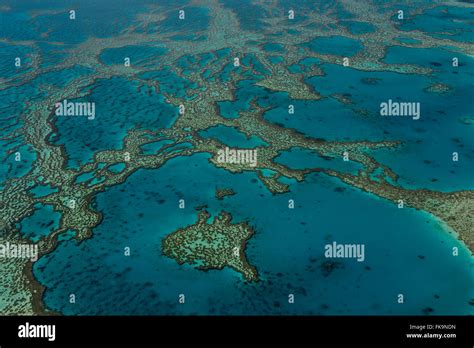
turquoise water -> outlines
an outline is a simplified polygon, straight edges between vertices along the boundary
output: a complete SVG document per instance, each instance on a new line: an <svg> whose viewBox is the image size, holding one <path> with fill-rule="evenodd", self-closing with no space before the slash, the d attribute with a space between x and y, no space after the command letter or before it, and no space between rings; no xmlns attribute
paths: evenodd
<svg viewBox="0 0 474 348"><path fill-rule="evenodd" d="M33 164L36 160L36 154L31 146L27 145L21 145L15 148L15 152L7 155L3 161L0 167L0 178L2 182L12 178L18 178L23 176L28 173L31 169ZM21 160L16 162L15 156L16 151L21 154Z"/></svg>
<svg viewBox="0 0 474 348"><path fill-rule="evenodd" d="M51 187L51 185L47 184L49 185L37 185L29 191L36 197L44 197L53 193L58 192L58 188L56 187Z"/></svg>
<svg viewBox="0 0 474 348"><path fill-rule="evenodd" d="M67 49L72 47L74 45L62 45L52 44L45 42L38 42L37 44L41 57L40 68L51 68L63 62L67 55L64 51L65 47Z"/></svg>
<svg viewBox="0 0 474 348"><path fill-rule="evenodd" d="M223 125L219 125L214 127L209 128L203 131L198 131L199 135L205 138L214 138L220 141L226 145L231 147L248 148L254 148L260 146L268 146L268 144L264 141L258 137L253 135L248 137L243 133L237 129L233 127L228 127Z"/></svg>
<svg viewBox="0 0 474 348"><path fill-rule="evenodd" d="M97 196L97 205L105 220L93 230L94 237L79 244L72 240L61 243L56 251L41 258L34 266L34 274L47 288L44 299L49 308L68 314L336 314L422 314L427 307L433 310L432 314L474 314L467 304L473 295L473 264L468 251L427 214L410 209L397 209L396 205L361 192L323 175L313 174L300 184L290 181L291 193L274 196L265 189L253 173L231 174L210 164L208 155L201 154L186 158L175 158L158 170L140 170L132 175L125 184L111 188ZM204 204L213 215L223 209L232 213L235 221L248 220L257 232L249 243L247 253L249 262L257 267L262 280L255 284L245 284L239 274L232 270L202 272L187 265L179 266L176 262L161 255L160 246L162 238L183 225L194 223L197 218L195 208ZM324 267L324 245L334 240L340 243L365 243L365 262L345 259L335 264L331 272ZM215 187L231 185L237 194L219 201L214 197ZM186 294L186 305L177 305L179 293ZM295 293L295 305L286 304L288 293ZM452 246L460 247L460 254L457 258L450 255ZM406 304L397 304L396 297L400 293L405 294ZM76 304L70 305L67 297L72 291L76 296ZM178 209L178 201L182 197L186 202L186 209ZM295 199L295 210L288 209L288 199ZM131 256L125 257L122 249L127 246L131 248ZM338 211L345 218L333 219L333 211Z"/></svg>
<svg viewBox="0 0 474 348"><path fill-rule="evenodd" d="M14 77L18 77L31 70L31 60L30 56L33 52L32 49L26 46L15 46L3 43L0 43L0 49L2 53L0 57L0 77L9 78ZM20 58L20 65L18 68L16 65L16 57Z"/></svg>
<svg viewBox="0 0 474 348"><path fill-rule="evenodd" d="M263 44L263 49L268 52L284 52L284 46L280 44L276 43L268 43L264 45Z"/></svg>
<svg viewBox="0 0 474 348"><path fill-rule="evenodd" d="M119 173L123 171L126 167L126 164L124 163L119 163L112 165L107 168L110 171L114 173Z"/></svg>
<svg viewBox="0 0 474 348"><path fill-rule="evenodd" d="M136 82L131 82L124 78L117 77L98 81L88 97L81 101L96 102L95 119L90 120L86 117L57 117L56 122L59 135L55 143L64 145L69 157L68 166L75 167L91 160L94 153L99 150L118 149L122 148L122 140L130 129L137 127L143 127L156 130L171 126L178 113L178 109L165 103L163 95L157 94L153 89L143 86L139 87Z"/></svg>
<svg viewBox="0 0 474 348"><path fill-rule="evenodd" d="M180 21L177 10L169 10L166 18L160 24L160 30L165 31L179 31L182 33L193 33L205 30L208 28L209 22L209 9L205 7L186 6L185 11L185 19ZM169 2L179 8L177 3Z"/></svg>
<svg viewBox="0 0 474 348"><path fill-rule="evenodd" d="M396 40L402 43L409 44L419 44L422 42L420 41L412 38L404 37L397 37Z"/></svg>
<svg viewBox="0 0 474 348"><path fill-rule="evenodd" d="M348 21L344 23L345 25L352 34L359 35L375 32L375 27L371 24L366 22Z"/></svg>
<svg viewBox="0 0 474 348"><path fill-rule="evenodd" d="M357 40L341 36L333 36L329 37L318 37L314 39L307 44L302 45L307 47L311 50L318 53L336 55L340 56L349 57L355 54L362 49L362 45Z"/></svg>
<svg viewBox="0 0 474 348"><path fill-rule="evenodd" d="M343 172L347 172L356 175L359 169L362 169L362 165L356 162L348 161L344 161L342 155L338 158L326 157L322 157L312 151L297 147L281 153L274 161L284 165L292 169L305 169L318 168L331 169Z"/></svg>
<svg viewBox="0 0 474 348"><path fill-rule="evenodd" d="M419 54L418 62L427 65L431 62L442 62L439 71L430 76L426 76L380 72L363 72L334 65L324 65L325 76L312 77L308 81L324 96L329 97L334 93L344 94L354 101L354 107L342 104L333 99L328 98L317 102L317 112L311 112L311 106L304 102L295 103L295 114L289 118L282 108L269 111L264 118L276 122L282 122L288 118L287 125L314 137L330 139L402 140L402 145L398 150L387 153L378 150L372 153L374 157L395 170L401 177L401 183L410 187L421 187L444 191L467 189L473 189L472 174L474 170L474 143L471 126L462 122L463 117L470 117L474 109L471 99L473 64L469 57L457 54L464 63L464 75L457 79L447 60L451 53L440 50L427 50L431 53L424 55ZM410 118L382 117L378 114L380 103L389 99L405 101L421 102L421 118L415 121ZM395 47L387 54L387 60L396 61L415 59L416 53L411 56L407 54L408 48ZM435 82L447 83L453 89L448 93L430 93L423 90ZM463 159L458 162L452 162L452 152L458 152ZM367 114L358 114L356 109L365 109ZM419 173L430 173L430 175L419 175Z"/></svg>
<svg viewBox="0 0 474 348"><path fill-rule="evenodd" d="M2 23L2 32L12 40L35 40L42 41L46 38L52 42L63 42L73 44L82 43L90 37L108 37L119 32L134 20L135 15L141 11L146 11L146 1L138 0L134 2L134 6L127 6L127 11L123 11L123 5L128 5L130 1L122 0L113 1L107 0L99 2L92 0L84 0L79 2L72 0L64 0L59 3L54 0L32 1L3 0L2 5L11 6L15 11L0 12L0 23ZM76 11L76 20L71 20L68 13L72 9ZM39 10L33 25L31 21L31 14ZM104 20L104 13L106 13L109 20Z"/></svg>
<svg viewBox="0 0 474 348"><path fill-rule="evenodd" d="M93 171L91 172L87 172L83 173L76 177L75 182L78 183L83 183L94 178L95 176L95 172Z"/></svg>
<svg viewBox="0 0 474 348"><path fill-rule="evenodd" d="M172 144L173 142L174 141L170 140L164 139L166 140L162 140L149 143L145 144L140 147L141 148L143 153L146 154L150 155L151 154L155 154L165 145Z"/></svg>
<svg viewBox="0 0 474 348"><path fill-rule="evenodd" d="M284 61L283 57L279 56L269 56L268 58L271 63L274 64L279 64L283 62Z"/></svg>
<svg viewBox="0 0 474 348"><path fill-rule="evenodd" d="M25 217L19 224L19 229L21 229L22 235L27 238L33 242L38 242L41 237L48 235L59 227L59 223L61 216L60 212L55 211L51 205L45 205L37 204L34 211L32 215Z"/></svg>
<svg viewBox="0 0 474 348"><path fill-rule="evenodd" d="M55 129L46 139L65 148L68 168L76 169L102 150L122 149L124 137L133 129L148 129L154 132L173 126L179 110L167 101L171 96L186 101L198 101L206 87L192 81L193 73L201 73L203 78L230 86L235 99L216 102L216 111L229 123L258 106L270 109L262 115L266 121L309 137L334 141L402 141L397 149L368 150L370 155L399 174L398 184L409 189L425 188L442 191L474 189L474 152L473 121L474 58L452 44L434 48L387 47L384 64L409 64L432 71L426 75L377 71L369 72L327 63L321 58L285 56L290 51L352 57L364 50L360 37L377 29L373 24L354 17L338 0L279 0L271 4L232 0L220 0L217 9L232 9L231 19L240 20L237 33L225 32L224 40L203 42L217 33L212 25L214 10L190 0L134 0L91 0L3 1L0 7L0 132L0 190L5 188L7 180L27 175L39 155L18 131L23 125L22 114L49 93L48 87L60 88L102 69L118 74L126 56L131 58L131 65L143 69L135 75L99 77L83 90L84 96L69 101L96 102L96 118L48 116ZM474 281L473 259L466 247L431 215L408 208L399 209L393 203L358 190L321 173L309 173L302 182L280 176L277 181L289 185L288 193L271 194L254 172L234 174L212 166L210 154L199 153L190 157L176 157L157 170L138 170L123 184L112 186L94 196L90 206L104 217L91 238L78 243L74 238L76 231L70 230L58 237L58 248L34 264L34 274L45 287L44 302L47 308L66 314L238 314L321 314L325 315L382 314L473 315ZM246 249L248 260L259 271L260 282L248 284L234 269L200 271L163 256L160 247L163 237L197 220L196 208L205 206L213 217L223 210L231 213L235 222L246 221L256 230ZM468 52L473 41L472 8L438 6L410 17L418 3L401 4L408 16L404 21L392 20L399 29L396 42L416 46L421 42L408 37L411 30L420 30L431 36L464 42ZM328 168L355 175L362 165L339 158L322 157L304 148L292 148L277 155L275 162L293 169ZM272 68L259 59L263 55L279 69L283 67L322 96L320 100L294 100L285 92L277 92L255 85L272 74ZM16 224L25 239L36 242L60 227L61 214L50 206L37 203L32 214ZM233 127L218 125L198 132L200 137L217 139L228 147L247 148L270 145L270 139L247 135ZM324 256L324 245L332 242L365 244L366 258L363 263L352 259L337 259L330 263ZM421 120L379 116L380 103L389 100L421 103ZM98 43L113 47L94 53L100 64L83 63L56 69L79 44L86 50L94 36ZM188 142L164 148L173 141L159 140L141 146L142 154L175 153L194 146ZM29 177L27 193L36 199L58 192L60 188L37 184ZM106 179L95 170L76 176L75 184L92 186ZM49 69L27 80L36 53L40 68ZM237 194L218 200L215 196L216 188L232 188ZM328 23L310 22L310 11L327 15ZM105 168L112 173L121 173L127 166L123 162ZM115 35L136 35L137 43L115 40ZM274 170L258 169L265 178L276 175ZM287 19L289 9L296 9L294 23ZM273 28L265 18L279 18L279 24ZM378 11L394 11L393 5L378 6ZM78 20L68 18L68 10L75 8ZM186 305L177 304L180 293L186 294ZM22 67L14 68L14 58L22 57ZM297 300L292 306L286 302L290 292ZM406 303L397 304L397 294L404 294ZM185 9L186 20L178 19L178 10ZM75 293L77 304L69 304L69 294ZM140 42L145 34L153 38L149 44ZM459 162L452 162L452 152L459 152ZM234 67L233 58L240 57L241 67ZM185 209L177 208L180 198L186 201ZM452 256L452 247L460 248L459 256ZM452 67L452 58L459 58L459 67ZM295 209L288 209L288 200L295 200ZM21 152L21 161L14 161L15 151ZM124 256L125 247L131 247L131 256ZM15 81L8 89L3 79ZM294 105L295 114L288 114L289 105ZM339 36L347 30L354 38ZM322 76L314 76L315 68L322 70ZM301 44L300 35L307 37L309 42ZM155 83L158 87L149 87L143 80ZM439 93L432 88L436 85L445 89ZM103 162L96 166L101 169L108 165Z"/></svg>
<svg viewBox="0 0 474 348"><path fill-rule="evenodd" d="M274 93L254 85L252 79L239 82L235 101L219 102L220 114L227 118L237 118L239 111L249 110L251 99L256 98L259 105L275 107L264 114L264 119L289 128L293 128L310 136L330 140L402 140L402 145L395 151L378 150L371 153L375 158L394 169L400 176L400 183L409 188L427 188L444 191L472 189L473 185L472 176L474 169L474 145L471 126L462 122L463 118L471 117L474 110L470 92L473 88L473 67L472 58L462 54L439 49L411 49L395 46L388 50L386 61L392 63L414 63L434 69L433 75L427 76L381 72L364 72L336 65L326 64L322 66L326 76L311 77L307 80L324 98L318 102L291 100L286 93ZM421 102L421 119L416 121L409 118L384 118L379 115L379 105L388 99ZM432 83L443 83L451 87L449 92L441 94L425 91ZM463 73L461 77L451 63L453 54L457 56L462 64ZM352 100L353 104L346 105L333 98L333 94L341 94ZM460 162L452 162L452 152L459 152ZM287 107L291 103L295 108L295 114L289 115ZM317 61L309 61L305 64L317 64ZM421 175L417 173L430 173L430 175Z"/></svg>
<svg viewBox="0 0 474 348"><path fill-rule="evenodd" d="M92 69L77 65L71 68L61 69L63 70L47 72L42 74L36 79L32 83L39 86L44 85L51 85L55 87L62 87L70 83L79 76L87 75L93 73Z"/></svg>
<svg viewBox="0 0 474 348"><path fill-rule="evenodd" d="M472 12L472 8L466 7L456 7L438 6L414 17L414 18L401 22L400 29L405 31L418 30L426 32L434 37L443 38L457 41L472 42L474 41L474 30L471 28L474 23Z"/></svg>
<svg viewBox="0 0 474 348"><path fill-rule="evenodd" d="M37 87L30 84L22 84L20 85L11 87L6 89L0 90L0 128L2 136L0 138L0 190L4 187L3 183L10 178L18 178L24 175L30 171L32 165L36 159L36 153L30 144L26 144L23 134L19 131L24 124L22 119L17 117L28 104L45 94L40 92ZM21 157L19 162L15 154L19 152Z"/></svg>
<svg viewBox="0 0 474 348"><path fill-rule="evenodd" d="M241 111L249 111L251 107L251 101L256 99L259 105L263 107L277 105L281 102L286 101L284 105L288 105L288 98L286 93L274 93L264 88L255 85L256 80L241 80L237 84L238 88L235 93L235 100L231 101L216 102L219 108L219 114L226 118L238 118Z"/></svg>
<svg viewBox="0 0 474 348"><path fill-rule="evenodd" d="M257 55L251 54L247 54L242 60L242 64L245 66L254 68L255 74L255 75L249 74L245 74L244 77L255 78L265 75L269 76L272 73L267 69L265 67L256 56Z"/></svg>
<svg viewBox="0 0 474 348"><path fill-rule="evenodd" d="M160 56L164 55L167 51L167 49L163 47L135 46L127 46L123 47L103 50L100 56L101 61L108 65L119 64L123 65L126 57L130 58L130 66L151 66L156 65L159 61Z"/></svg>

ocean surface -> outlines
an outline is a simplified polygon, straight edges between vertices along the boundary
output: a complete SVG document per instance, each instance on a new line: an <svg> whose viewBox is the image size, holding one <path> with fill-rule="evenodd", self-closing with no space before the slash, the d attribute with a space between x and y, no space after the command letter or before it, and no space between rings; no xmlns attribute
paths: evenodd
<svg viewBox="0 0 474 348"><path fill-rule="evenodd" d="M49 308L68 314L255 314L427 314L472 314L472 307L466 305L472 297L473 261L467 249L437 221L427 214L411 209L398 209L395 204L360 191L320 174L311 174L303 183L291 183L291 192L274 196L258 181L254 173L231 174L210 164L208 155L199 154L188 158L182 157L171 160L159 170L138 170L122 185L116 186L97 196L97 209L103 213L105 219L93 232L93 237L78 244L75 240L65 241L52 253L43 257L35 264L34 274L47 288L43 299ZM160 248L162 238L179 228L197 221L196 208L204 204L213 216L224 210L231 213L235 222L248 221L257 231L248 244L247 253L248 261L257 268L262 280L256 283L245 283L240 274L230 269L203 272L188 265L179 266L175 261L162 255ZM333 241L340 243L364 243L366 259L363 263L352 259L334 259L335 265L328 266L324 257L324 245ZM216 187L232 187L237 194L219 201L214 196ZM186 294L186 304L178 304L178 294ZM456 245L461 253L455 258L449 251ZM397 294L404 294L405 304L397 304ZM289 293L295 294L295 303L290 305L287 300ZM178 209L179 199L185 199L186 209ZM76 304L69 304L70 293L76 294ZM288 209L288 199L295 200L295 209ZM131 247L131 256L124 256L124 247Z"/></svg>
<svg viewBox="0 0 474 348"><path fill-rule="evenodd" d="M404 315L474 315L474 260L471 253L443 223L428 213L409 208L399 209L394 203L352 187L321 173L308 174L302 182L283 177L279 180L289 185L289 192L273 195L261 182L256 172L231 173L210 163L211 154L202 153L171 159L159 169L139 169L123 183L96 194L91 206L102 214L104 220L92 230L92 237L77 243L71 230L60 236L57 248L34 263L33 274L45 289L43 301L46 308L68 315L271 315ZM97 79L82 92L86 95L69 101L96 102L96 119L59 117L53 120L54 128L47 141L64 147L68 168L75 169L93 160L95 152L121 148L123 139L130 130L138 128L154 131L172 127L178 118L178 109L169 103L168 96L192 100L198 87L191 75L198 72L211 81L231 84L235 74L242 74L233 92L234 100L216 101L216 110L228 122L257 105L268 110L262 116L266 122L292 129L308 137L334 141L401 141L399 148L372 150L367 153L399 175L398 185L408 189L427 189L445 192L474 189L474 150L473 123L474 57L453 47L413 48L401 44L416 45L416 40L403 36L416 29L436 37L473 44L473 28L463 24L473 14L466 9L437 7L399 25L399 45L387 46L384 64L408 64L433 70L430 74L363 71L310 57L288 64L289 73L304 74L317 67L324 74L303 76L301 80L321 95L321 100L292 100L287 92L276 92L256 85L272 74L255 53L260 46L272 64L286 65L287 48L277 40L285 34L299 37L299 30L277 30L260 42L254 39L271 25L261 18L280 14L279 10L246 1L222 1L222 8L232 10L241 27L256 34L243 43L249 51L241 55L241 68L231 64L236 50L226 47L203 53L185 54L155 70L170 50L162 42L153 47L140 44L106 48L96 55L100 64L110 69L123 64L123 56L132 56L131 63L148 71L137 74L135 80L122 75ZM55 1L5 1L16 10L7 13L0 10L1 29L13 41L34 40L42 58L38 65L44 69L66 61L69 50L93 37L109 39L133 23L134 35L172 34L172 40L187 46L206 39L211 20L210 9L185 1L163 1L161 6L187 6L186 16L200 20L179 23L171 10L158 18L140 21L152 1L137 1L133 6L123 1L83 1L80 8L88 17L67 27L63 13L46 11L55 6ZM197 221L199 207L205 207L213 217L226 210L236 222L247 221L255 231L244 250L248 261L259 272L259 282L248 282L234 269L202 271L164 256L161 251L162 238ZM1 138L0 190L8 179L26 176L39 155L18 131L23 125L22 111L48 94L47 87L61 88L75 79L97 72L94 67L82 64L37 75L31 81L0 90L1 133L17 135ZM301 8L334 9L352 37L332 35L310 39L296 47L324 55L354 56L364 50L363 41L356 38L375 31L375 25L355 18L336 1L300 1ZM329 168L355 175L361 167L356 163L324 158L301 147L281 152L274 161L294 169ZM31 47L0 41L0 81L28 76L33 69ZM61 226L61 214L50 205L37 203L32 214L16 224L23 237L36 242ZM248 137L235 127L216 125L196 132L203 138L213 138L232 148L271 147L271 142L258 134ZM421 119L380 117L379 105L389 100L421 102ZM324 258L324 246L333 242L365 245L365 260ZM31 184L30 194L36 198L59 192L60 188ZM170 141L166 140L142 145L144 154L153 154ZM219 200L214 196L217 188L232 188L236 194ZM25 56L22 67L15 70L10 63L18 56ZM210 65L228 61L222 69L211 75ZM82 183L93 177L93 173L82 173L74 183ZM160 91L142 83L145 79L159 83ZM119 173L126 165L120 162L109 170ZM332 23L325 29L315 22L311 28L330 31ZM112 21L100 18L105 7ZM280 6L295 5L295 1L279 1ZM36 14L35 28L31 26L31 10ZM187 297L184 304L177 303L180 293ZM459 153L459 162L452 162L452 152ZM295 294L295 304L288 303L288 294ZM460 67L452 67L452 58L458 58ZM185 199L185 209L178 208L178 200ZM288 104L294 105L295 114L288 114ZM459 256L452 256L452 247L459 248ZM289 209L288 200L295 200L295 209ZM303 9L296 23L306 19ZM268 170L260 170L265 177L274 173ZM397 303L399 294L404 295L404 303ZM63 1L65 7L74 5L74 1ZM17 150L22 154L20 162L15 160ZM75 294L76 303L69 303L70 295ZM255 75L244 67L254 66ZM131 256L123 255L128 246Z"/></svg>

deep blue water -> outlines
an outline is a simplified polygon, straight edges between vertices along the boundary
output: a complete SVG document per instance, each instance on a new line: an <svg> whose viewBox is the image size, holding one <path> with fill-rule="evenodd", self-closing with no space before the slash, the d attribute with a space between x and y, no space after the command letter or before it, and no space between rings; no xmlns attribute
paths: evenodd
<svg viewBox="0 0 474 348"><path fill-rule="evenodd" d="M68 314L303 314L421 314L425 308L433 308L433 314L473 314L467 303L473 296L472 283L474 279L472 260L467 249L427 214L410 209L397 209L396 205L351 188L334 179L315 174L302 183L291 182L291 192L275 196L268 192L252 173L231 174L208 163L209 155L199 154L191 157L174 159L158 170L141 170L132 175L125 184L113 187L97 196L97 208L105 215L102 224L95 228L93 237L78 244L73 240L62 242L54 252L41 258L34 266L34 274L47 288L43 299L49 308ZM235 221L248 220L257 233L250 241L247 252L249 262L256 266L261 276L261 281L255 284L244 283L240 275L232 270L202 272L187 265L180 266L173 260L161 255L160 244L163 237L184 225L194 223L197 219L195 208L205 204L213 215L223 209L233 214ZM328 274L322 270L324 245L334 240L340 243L365 243L366 260L359 263L352 259L344 259ZM214 198L215 187L231 187L238 193L219 201ZM296 302L292 306L287 303L288 293L296 294ZM460 254L457 258L450 255L452 246L460 247ZM400 293L405 294L406 304L397 304L396 297ZM69 293L75 293L77 302L73 305L68 303ZM186 304L178 305L179 293L186 294ZM186 202L186 209L178 209L178 201L182 197ZM295 199L295 210L288 209L288 199ZM131 248L131 256L125 257L122 249L127 246ZM335 210L344 218L334 219Z"/></svg>

